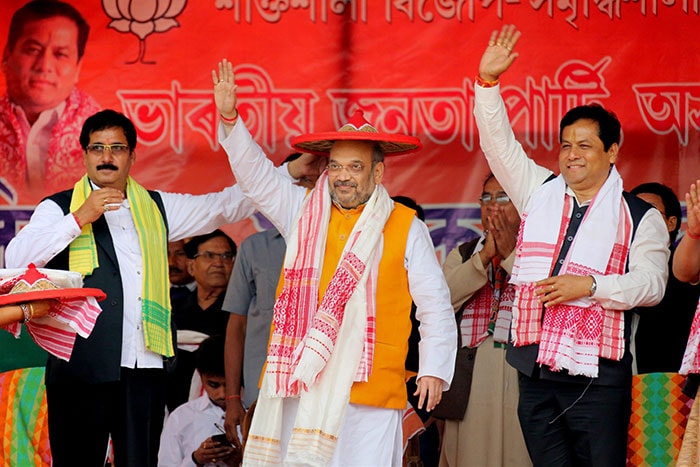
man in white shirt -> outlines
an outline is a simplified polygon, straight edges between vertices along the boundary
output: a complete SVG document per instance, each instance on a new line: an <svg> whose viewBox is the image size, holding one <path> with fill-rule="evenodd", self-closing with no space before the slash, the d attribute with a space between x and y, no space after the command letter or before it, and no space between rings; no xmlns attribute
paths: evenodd
<svg viewBox="0 0 700 467"><path fill-rule="evenodd" d="M515 138L500 91L499 78L520 54L514 51L521 34L512 26L504 26L501 31L494 31L480 63L475 89L475 113L482 149L492 171L520 213L522 219L511 280L516 286L511 333L513 345L508 348L507 361L519 371L520 396L518 414L528 450L535 466L566 465L624 466L631 401L630 308L657 304L662 299L668 272L668 231L659 212L623 190L621 178L615 167L620 145L620 124L615 115L598 104L582 105L569 110L560 122L559 177L530 159Z"/></svg>
<svg viewBox="0 0 700 467"><path fill-rule="evenodd" d="M158 467L176 467L210 465L237 467L241 460L241 450L218 438L212 439L215 435L222 435L225 412L224 336L214 336L203 340L195 353L196 365L204 391L203 395L180 406L171 413L166 422L162 432L158 460Z"/></svg>
<svg viewBox="0 0 700 467"><path fill-rule="evenodd" d="M102 311L89 338L77 338L70 362L50 357L47 364L46 380L50 438L54 466L75 465L77 455L82 466L103 465L110 434L113 442L115 464L147 466L156 464L159 437L163 422L165 369L172 364L174 338L171 326L167 253L167 242L206 233L222 225L244 219L255 213L252 205L235 185L219 192L196 196L145 190L128 175L136 157L136 129L128 118L114 110L104 110L86 119L80 137L87 174L76 183L73 189L54 194L39 204L29 222L7 246L6 257L7 267L26 267L30 262L40 267L78 271L83 274L85 286L103 289L108 297L101 303ZM276 170L291 183L290 172L293 162Z"/></svg>

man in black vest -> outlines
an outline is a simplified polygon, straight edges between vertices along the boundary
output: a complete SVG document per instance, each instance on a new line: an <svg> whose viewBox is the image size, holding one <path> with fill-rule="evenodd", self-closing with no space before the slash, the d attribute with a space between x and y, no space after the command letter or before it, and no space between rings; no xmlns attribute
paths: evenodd
<svg viewBox="0 0 700 467"><path fill-rule="evenodd" d="M475 114L482 149L492 170L522 217L511 281L516 287L511 330L513 345L507 349L507 361L519 371L519 396L518 415L529 453L535 466L625 466L627 447L627 432L631 409L631 356L629 347L632 307L656 305L662 298L668 273L668 232L659 212L623 190L622 180L615 166L620 146L620 123L613 113L598 105L582 105L569 110L560 121L559 177L530 159L515 138L497 80L520 54L513 52L521 34L512 26L494 32L480 62L475 89Z"/></svg>
<svg viewBox="0 0 700 467"><path fill-rule="evenodd" d="M167 253L167 242L209 232L223 224L239 221L253 214L254 209L235 185L219 192L198 196L145 190L128 175L136 157L137 130L128 118L114 110L104 110L85 120L80 137L87 174L70 190L52 195L38 205L29 223L8 245L6 259L7 267L26 267L31 261L39 267L76 270L84 274L84 286L103 289L107 295L93 332L86 340L78 337L69 363L49 356L46 375L50 443L55 466L104 466L110 435L114 446L114 464L124 466L155 466L164 413L164 391L165 369L174 354L170 310Z"/></svg>

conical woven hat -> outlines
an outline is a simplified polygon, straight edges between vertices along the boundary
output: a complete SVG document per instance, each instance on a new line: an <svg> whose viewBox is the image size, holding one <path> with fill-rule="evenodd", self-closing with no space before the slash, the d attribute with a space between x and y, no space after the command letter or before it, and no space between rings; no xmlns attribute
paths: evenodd
<svg viewBox="0 0 700 467"><path fill-rule="evenodd" d="M420 140L413 136L398 134L381 133L365 119L363 111L358 109L353 115L349 122L342 126L338 131L314 133L298 136L292 139L291 143L294 148L302 152L324 155L328 155L335 141L344 140L378 142L387 156L405 154L417 151L422 147Z"/></svg>

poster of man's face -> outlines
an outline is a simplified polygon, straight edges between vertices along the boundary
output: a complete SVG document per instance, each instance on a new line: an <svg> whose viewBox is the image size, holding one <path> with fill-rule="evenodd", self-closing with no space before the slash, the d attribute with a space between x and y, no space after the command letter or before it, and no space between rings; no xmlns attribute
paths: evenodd
<svg viewBox="0 0 700 467"><path fill-rule="evenodd" d="M80 11L71 4L57 0L34 0L22 4L7 16L9 20L1 67L5 90L0 100L0 192L11 202L33 203L58 190L68 188L83 172L82 157L83 153L79 143L79 136L83 120L101 108L91 95L77 88L90 27Z"/></svg>
<svg viewBox="0 0 700 467"><path fill-rule="evenodd" d="M66 100L78 80L81 66L81 58L78 52L78 27L73 20L63 16L55 16L50 18L30 20L23 24L14 44L8 43L3 54L2 70L5 75L8 94L14 103L22 107L28 116L34 116L45 110L55 107Z"/></svg>

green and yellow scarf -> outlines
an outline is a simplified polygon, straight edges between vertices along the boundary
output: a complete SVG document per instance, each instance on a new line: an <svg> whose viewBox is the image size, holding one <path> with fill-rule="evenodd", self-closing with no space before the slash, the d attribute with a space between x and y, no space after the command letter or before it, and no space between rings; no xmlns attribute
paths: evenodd
<svg viewBox="0 0 700 467"><path fill-rule="evenodd" d="M146 189L129 177L127 181L126 195L131 207L131 213L137 232L144 265L142 307L145 342L147 349L170 358L174 354L172 339L167 252L167 236L165 224L157 206ZM93 270L99 266L95 240L91 223L84 225L81 234L69 245L69 269L80 273L84 276L92 274ZM84 203L93 189L86 174L75 184L70 205L70 211L74 212Z"/></svg>

